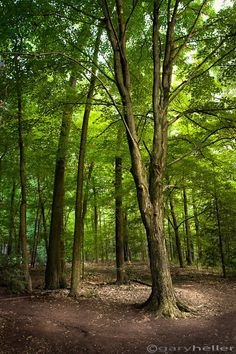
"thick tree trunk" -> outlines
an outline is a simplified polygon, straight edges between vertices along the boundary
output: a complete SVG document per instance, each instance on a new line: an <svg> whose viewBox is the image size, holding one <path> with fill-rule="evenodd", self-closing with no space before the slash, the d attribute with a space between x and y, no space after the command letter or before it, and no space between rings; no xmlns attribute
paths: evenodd
<svg viewBox="0 0 236 354"><path fill-rule="evenodd" d="M115 160L115 230L116 252L116 265L117 283L122 284L126 282L126 277L124 257L124 227L123 218L122 195L122 157L116 157Z"/></svg>
<svg viewBox="0 0 236 354"><path fill-rule="evenodd" d="M64 109L60 134L56 159L56 165L54 179L53 202L52 204L51 219L49 241L48 256L45 277L45 287L48 289L56 289L65 286L65 281L64 270L62 269L61 254L61 243L62 237L64 220L63 222L64 206L64 181L66 157L68 146L68 141L73 111L73 104L65 104ZM76 86L76 78L71 75L70 82L70 88L69 86L66 99L69 100L74 93Z"/></svg>
<svg viewBox="0 0 236 354"><path fill-rule="evenodd" d="M153 206L153 212L148 215L148 227L146 227L148 242L148 246L152 279L152 293L146 304L150 306L152 310L158 310L161 314L172 317L178 315L177 303L173 289L169 266L164 234L164 217L163 213L164 209L163 204L163 193L162 186L159 184L159 190L155 191L158 193L155 204Z"/></svg>
<svg viewBox="0 0 236 354"><path fill-rule="evenodd" d="M182 269L184 266L182 251L181 242L179 234L179 227L177 223L177 220L175 212L174 202L172 197L171 194L169 198L170 208L172 219L174 232L176 245L177 254L178 254L179 265Z"/></svg>
<svg viewBox="0 0 236 354"><path fill-rule="evenodd" d="M93 64L92 73L89 85L84 114L82 128L80 144L78 167L77 178L77 189L76 194L75 215L74 237L72 267L70 296L76 296L79 290L81 279L81 259L83 243L84 232L83 211L83 196L84 174L84 170L86 149L88 128L89 118L90 116L92 99L94 94L96 79L95 75L96 66L99 50L100 40L102 31L101 26L98 30L95 46L93 58Z"/></svg>
<svg viewBox="0 0 236 354"><path fill-rule="evenodd" d="M26 186L25 153L25 149L23 137L22 120L22 96L21 89L18 81L17 86L18 112L18 139L20 154L20 183L21 191L20 214L19 237L21 246L22 262L24 275L26 286L26 290L30 292L32 291L32 284L30 275L29 270L29 257L27 239L27 228L26 213L27 203L26 196L27 198L26 190Z"/></svg>

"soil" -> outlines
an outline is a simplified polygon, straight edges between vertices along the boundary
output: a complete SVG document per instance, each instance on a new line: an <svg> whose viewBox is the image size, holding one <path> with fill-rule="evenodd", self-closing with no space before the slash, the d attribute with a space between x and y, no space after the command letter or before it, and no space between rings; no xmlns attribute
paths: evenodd
<svg viewBox="0 0 236 354"><path fill-rule="evenodd" d="M150 292L148 268L143 265L129 266L129 275L132 280L129 284L119 286L114 283L114 265L91 265L86 265L86 276L81 289L80 296L76 299L68 297L69 290L43 291L43 272L39 270L33 270L32 275L34 286L34 291L32 295L20 296L9 295L4 288L0 288L0 353L32 354L41 353L63 353L67 354L80 353L175 353L236 353L236 283L234 279L224 280L217 275L189 268L184 270L173 269L174 286L179 297L196 310L196 314L190 316L185 319L166 319L136 308L133 304L145 302Z"/></svg>

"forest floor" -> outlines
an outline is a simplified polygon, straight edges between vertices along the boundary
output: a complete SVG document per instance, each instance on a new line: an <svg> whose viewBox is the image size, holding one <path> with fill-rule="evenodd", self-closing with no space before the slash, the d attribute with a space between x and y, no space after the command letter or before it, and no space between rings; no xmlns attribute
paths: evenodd
<svg viewBox="0 0 236 354"><path fill-rule="evenodd" d="M135 280L126 285L119 286L114 283L115 275L113 265L94 265L90 264L86 266L85 279L78 299L68 298L68 290L48 291L43 291L43 272L39 270L32 270L34 289L33 294L28 296L15 296L8 294L4 288L0 288L0 353L32 354L41 353L63 353L67 354L78 353L118 353L209 353L236 353L236 279L224 280L217 275L197 271L189 268L182 270L173 267L173 277L175 289L178 296L198 312L185 319L168 319L157 317L153 314L138 309L132 304L141 303L147 299L150 292L150 287L139 282L149 283L149 276L147 266L134 264L129 267L129 275L131 279Z"/></svg>

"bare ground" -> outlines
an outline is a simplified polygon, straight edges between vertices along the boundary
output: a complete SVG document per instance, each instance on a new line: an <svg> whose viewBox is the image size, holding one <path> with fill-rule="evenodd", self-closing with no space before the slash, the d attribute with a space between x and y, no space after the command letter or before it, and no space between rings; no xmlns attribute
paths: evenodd
<svg viewBox="0 0 236 354"><path fill-rule="evenodd" d="M201 352L216 353L236 353L236 283L233 279L229 280L222 280L219 276L189 269L181 271L173 269L175 289L179 297L197 310L197 314L182 320L159 318L152 314L136 309L132 304L144 302L150 293L150 287L135 281L137 280L148 284L149 277L148 272L144 266L137 265L129 270L130 276L134 281L127 285L118 286L114 284L114 277L113 266L97 266L89 265L79 298L75 299L68 297L68 290L52 291L48 292L42 289L42 272L33 271L33 277L35 288L33 296L9 296L4 289L0 289L0 354L14 353L19 354L34 353L118 353L187 353Z"/></svg>

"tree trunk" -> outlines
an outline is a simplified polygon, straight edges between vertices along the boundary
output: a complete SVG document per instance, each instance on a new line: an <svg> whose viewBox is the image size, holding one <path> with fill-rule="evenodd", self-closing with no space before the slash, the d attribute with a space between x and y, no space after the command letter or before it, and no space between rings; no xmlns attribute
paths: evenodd
<svg viewBox="0 0 236 354"><path fill-rule="evenodd" d="M63 222L64 206L64 181L66 157L68 146L68 141L72 118L73 112L73 104L65 104L63 114L60 134L56 159L56 163L54 179L53 202L52 204L51 219L49 241L48 254L45 277L45 285L46 289L56 289L65 286L65 278L64 271L62 268L61 255L61 251L63 228L64 220ZM76 79L72 74L71 76L66 99L69 100L75 92L76 86Z"/></svg>
<svg viewBox="0 0 236 354"><path fill-rule="evenodd" d="M126 282L125 264L124 259L124 226L123 219L122 196L122 157L116 157L115 160L115 229L116 251L116 265L117 279L117 283L122 284Z"/></svg>
<svg viewBox="0 0 236 354"><path fill-rule="evenodd" d="M125 211L123 216L123 220L124 226L123 225L124 237L124 261L128 263L131 263L131 253L129 245L129 241L128 226L128 218L127 211Z"/></svg>
<svg viewBox="0 0 236 354"><path fill-rule="evenodd" d="M219 210L219 203L217 195L215 195L215 201L216 215L218 228L219 246L220 256L221 260L222 272L224 278L226 278L227 274L226 273L225 259L223 243L223 237L221 229L220 211Z"/></svg>
<svg viewBox="0 0 236 354"><path fill-rule="evenodd" d="M94 204L93 211L94 211L93 215L94 233L94 248L95 262L98 263L98 215L97 198L97 193L96 188L94 183L93 185L93 190L94 200Z"/></svg>
<svg viewBox="0 0 236 354"><path fill-rule="evenodd" d="M34 268L37 254L38 240L39 235L40 219L41 217L40 210L39 206L38 206L35 219L34 233L33 236L33 242L31 250L31 267Z"/></svg>
<svg viewBox="0 0 236 354"><path fill-rule="evenodd" d="M124 122L126 130L132 166L132 172L136 186L139 207L143 223L145 227L147 236L152 280L152 292L150 297L145 304L149 306L152 310L158 311L162 314L168 316L181 316L181 312L184 308L175 297L169 266L164 234L163 179L166 165L167 143L167 130L168 124L167 117L173 62L172 58L174 51L173 35L177 12L178 1L174 7L173 15L168 24L165 53L164 58L162 79L160 73L160 57L159 46L160 42L159 27L159 11L160 3L158 0L154 0L153 21L153 62L154 66L153 75L153 92L152 96L153 104L154 131L153 136L153 148L150 154L149 183L147 177L139 145L131 96L131 81L126 48L126 35L127 23L125 18L123 0L116 0L116 11L118 27L117 33L108 7L107 2L100 1L106 22L106 27L113 50L115 78L117 87L121 97L123 105L123 113L122 118Z"/></svg>
<svg viewBox="0 0 236 354"><path fill-rule="evenodd" d="M102 222L102 216L101 209L99 209L99 221L100 237L100 242L101 252L100 250L101 258L101 262L104 263L105 256L104 243L104 231L102 227L103 223Z"/></svg>
<svg viewBox="0 0 236 354"><path fill-rule="evenodd" d="M20 185L21 191L20 214L19 236L21 248L22 261L24 276L26 284L26 290L31 293L32 289L32 284L30 275L29 270L29 259L27 239L27 229L26 212L27 204L26 195L27 197L26 190L26 182L25 153L25 149L23 137L22 118L22 94L19 82L17 82L17 89L18 111L18 139L20 154Z"/></svg>
<svg viewBox="0 0 236 354"><path fill-rule="evenodd" d="M192 201L193 209L194 219L195 231L197 243L197 254L198 252L197 261L197 265L199 268L199 262L201 265L202 253L202 243L201 239L199 223L198 212L196 205L196 202L194 197L194 193L193 191L193 196Z"/></svg>
<svg viewBox="0 0 236 354"><path fill-rule="evenodd" d="M0 210L2 210L3 201L3 197L2 182L2 162L3 156L0 156ZM3 234L2 228L2 224L1 215L0 213L0 239L3 239L2 233ZM0 254L5 254L5 246L4 244L0 244ZM8 251L7 249L6 251Z"/></svg>
<svg viewBox="0 0 236 354"><path fill-rule="evenodd" d="M9 257L12 253L13 249L13 245L15 226L15 201L16 183L14 179L13 180L11 195L10 203L9 218L9 231L8 246L7 253Z"/></svg>
<svg viewBox="0 0 236 354"><path fill-rule="evenodd" d="M93 62L92 73L89 85L89 88L86 101L84 114L82 128L80 144L78 167L77 178L77 189L76 193L75 214L74 239L73 250L72 267L70 296L76 296L79 290L81 278L81 256L83 244L84 229L83 214L83 195L84 173L84 169L86 149L88 128L89 116L90 118L91 105L94 93L96 78L94 74L96 69L96 65L99 51L100 40L102 31L101 26L98 30L95 46L93 58Z"/></svg>
<svg viewBox="0 0 236 354"><path fill-rule="evenodd" d="M179 265L182 269L184 266L182 251L181 242L179 234L179 225L178 227L175 211L174 202L172 197L171 194L169 198L170 208L172 219L174 232L176 245L177 254L178 254Z"/></svg>
<svg viewBox="0 0 236 354"><path fill-rule="evenodd" d="M171 262L175 257L174 256L174 251L172 239L171 224L171 222L168 216L168 236L169 252L169 258Z"/></svg>
<svg viewBox="0 0 236 354"><path fill-rule="evenodd" d="M40 179L38 177L38 191L39 203L41 211L42 220L43 230L43 238L45 243L45 247L47 256L48 259L49 251L49 247L48 236L47 225L46 221L45 212L44 203L42 195L40 183Z"/></svg>
<svg viewBox="0 0 236 354"><path fill-rule="evenodd" d="M187 188L183 187L183 192L184 210L184 218L186 241L187 250L186 259L188 265L192 265L194 258L193 243L192 243L190 227L189 223L188 204L186 189Z"/></svg>

